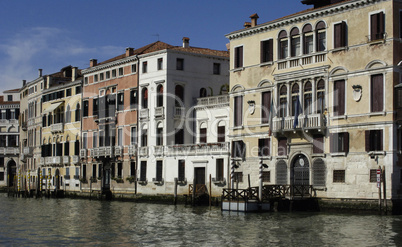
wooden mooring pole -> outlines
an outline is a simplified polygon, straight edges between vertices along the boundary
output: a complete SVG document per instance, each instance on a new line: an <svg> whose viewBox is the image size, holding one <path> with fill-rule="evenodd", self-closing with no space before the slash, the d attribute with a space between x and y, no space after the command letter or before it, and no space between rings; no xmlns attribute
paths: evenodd
<svg viewBox="0 0 402 247"><path fill-rule="evenodd" d="M383 191L384 205L385 213L387 213L387 204L386 189L386 181L385 166L384 166L382 170L382 174L383 186Z"/></svg>
<svg viewBox="0 0 402 247"><path fill-rule="evenodd" d="M177 203L177 190L178 182L178 178L175 178L174 181L174 205L178 204Z"/></svg>

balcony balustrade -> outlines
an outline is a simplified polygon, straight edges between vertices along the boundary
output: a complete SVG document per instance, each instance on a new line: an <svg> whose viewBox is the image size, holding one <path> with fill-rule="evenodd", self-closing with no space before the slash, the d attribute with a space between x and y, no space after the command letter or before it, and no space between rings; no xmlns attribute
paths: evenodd
<svg viewBox="0 0 402 247"><path fill-rule="evenodd" d="M148 147L146 146L142 147L139 147L139 156L144 157L144 156L148 156Z"/></svg>
<svg viewBox="0 0 402 247"><path fill-rule="evenodd" d="M163 156L164 152L164 146L155 146L154 149L155 156Z"/></svg>
<svg viewBox="0 0 402 247"><path fill-rule="evenodd" d="M72 156L72 164L73 164L75 165L79 163L79 157L77 155L73 155L75 156Z"/></svg>
<svg viewBox="0 0 402 247"><path fill-rule="evenodd" d="M115 155L115 148L112 146L108 146L104 147L100 147L91 149L91 156L92 158L107 157L114 157ZM121 156L122 154L122 147L120 147L121 149ZM117 146L116 148L118 148ZM119 152L118 150L117 152Z"/></svg>
<svg viewBox="0 0 402 247"><path fill-rule="evenodd" d="M189 144L179 145L173 145L167 146L167 150L165 151L165 155L170 156L186 156L207 155L216 155L225 154L225 155L229 153L229 145L228 141L223 143L211 143L193 144L187 145Z"/></svg>
<svg viewBox="0 0 402 247"><path fill-rule="evenodd" d="M45 157L45 165L56 166L63 164L61 163L62 159L62 156L52 156L50 157Z"/></svg>
<svg viewBox="0 0 402 247"><path fill-rule="evenodd" d="M229 95L219 95L221 96L217 96L198 98L197 101L197 105L200 106L210 106L215 105L228 104L230 99Z"/></svg>
<svg viewBox="0 0 402 247"><path fill-rule="evenodd" d="M18 124L18 120L16 119L8 119L10 120L6 119L0 119L0 125L16 124Z"/></svg>
<svg viewBox="0 0 402 247"><path fill-rule="evenodd" d="M64 124L62 123L55 123L57 124L53 124L49 127L51 127L51 131L52 133L63 132L64 128Z"/></svg>
<svg viewBox="0 0 402 247"><path fill-rule="evenodd" d="M23 150L23 154L26 156L32 156L33 154L33 147L24 147Z"/></svg>
<svg viewBox="0 0 402 247"><path fill-rule="evenodd" d="M164 117L164 108L163 106L161 107L155 107L155 118Z"/></svg>
<svg viewBox="0 0 402 247"><path fill-rule="evenodd" d="M86 158L87 154L87 149L81 149L80 152L80 158Z"/></svg>
<svg viewBox="0 0 402 247"><path fill-rule="evenodd" d="M286 117L282 117L280 118L276 117L273 119L273 123L272 130L274 133L277 132L282 132L300 130L306 130L304 131L312 130L316 130L320 131L324 129L326 125L324 115L320 114L313 114L309 115L299 115L298 118L298 122L296 126L294 126L295 118L294 116Z"/></svg>
<svg viewBox="0 0 402 247"><path fill-rule="evenodd" d="M40 166L44 166L45 164L45 158L41 157L40 159L39 157L39 164Z"/></svg>
<svg viewBox="0 0 402 247"><path fill-rule="evenodd" d="M139 116L140 119L145 119L149 118L149 109L140 109Z"/></svg>
<svg viewBox="0 0 402 247"><path fill-rule="evenodd" d="M0 147L0 154L5 155L15 155L19 154L19 148L17 147Z"/></svg>
<svg viewBox="0 0 402 247"><path fill-rule="evenodd" d="M114 150L115 152L114 151L115 156L121 156L123 155L124 147L122 146L115 146Z"/></svg>
<svg viewBox="0 0 402 247"><path fill-rule="evenodd" d="M316 54L310 54L304 55L300 57L293 57L286 60L281 60L283 61L278 62L278 68L279 70L297 67L301 65L306 65L316 63L325 62L326 60L326 53L320 53Z"/></svg>
<svg viewBox="0 0 402 247"><path fill-rule="evenodd" d="M136 156L137 154L137 146L135 145L130 145L128 149L128 152L130 156Z"/></svg>
<svg viewBox="0 0 402 247"><path fill-rule="evenodd" d="M185 115L185 107L175 107L174 110L174 118L183 118Z"/></svg>
<svg viewBox="0 0 402 247"><path fill-rule="evenodd" d="M63 165L68 165L70 161L70 157L68 156L63 156L62 160L63 162L62 161Z"/></svg>

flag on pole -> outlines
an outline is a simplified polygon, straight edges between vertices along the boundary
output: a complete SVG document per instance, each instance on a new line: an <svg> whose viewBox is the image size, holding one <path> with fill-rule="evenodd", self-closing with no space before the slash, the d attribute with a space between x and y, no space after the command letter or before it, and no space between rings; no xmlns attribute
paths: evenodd
<svg viewBox="0 0 402 247"><path fill-rule="evenodd" d="M296 104L295 115L293 127L295 129L297 126L299 122L298 121L298 117L300 113L300 105L299 94L297 97Z"/></svg>

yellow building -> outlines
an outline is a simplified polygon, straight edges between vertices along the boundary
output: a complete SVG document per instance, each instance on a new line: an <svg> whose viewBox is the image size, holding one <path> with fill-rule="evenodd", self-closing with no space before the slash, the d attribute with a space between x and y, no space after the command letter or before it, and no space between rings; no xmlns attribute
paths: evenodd
<svg viewBox="0 0 402 247"><path fill-rule="evenodd" d="M231 33L226 36L230 41L231 61L230 73L231 103L232 112L230 134L232 141L232 179L244 188L248 187L245 178L250 175L252 186L258 186L260 173L263 184L304 186L306 195L313 193L318 197L328 199L377 200L379 196L377 185L377 168L385 169L386 199L402 199L400 158L401 135L398 110L400 106L399 87L401 80L401 70L402 4L398 1L384 0L314 1L301 1L306 4L314 4L313 8L262 24L257 24L258 14L251 15L251 22L246 22L243 29ZM260 163L266 164L268 168L260 168Z"/></svg>
<svg viewBox="0 0 402 247"><path fill-rule="evenodd" d="M42 190L52 191L80 191L80 176L79 142L81 134L81 92L82 82L80 70L75 67L67 66L57 73L46 76L45 88L42 92L42 103L41 110L42 124L41 147L41 156L39 159L39 164L41 168L42 182Z"/></svg>

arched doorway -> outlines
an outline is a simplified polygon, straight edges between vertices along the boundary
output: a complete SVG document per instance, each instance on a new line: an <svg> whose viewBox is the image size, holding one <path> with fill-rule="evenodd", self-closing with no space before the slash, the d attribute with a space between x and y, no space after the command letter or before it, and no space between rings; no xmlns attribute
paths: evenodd
<svg viewBox="0 0 402 247"><path fill-rule="evenodd" d="M14 160L10 160L7 165L8 182L8 187L13 187L15 184L15 180L14 180L16 176L17 172L16 171L16 164Z"/></svg>
<svg viewBox="0 0 402 247"><path fill-rule="evenodd" d="M310 183L310 177L309 166L310 168L309 162L306 156L302 154L297 154L292 163L293 171L293 185L309 185Z"/></svg>

